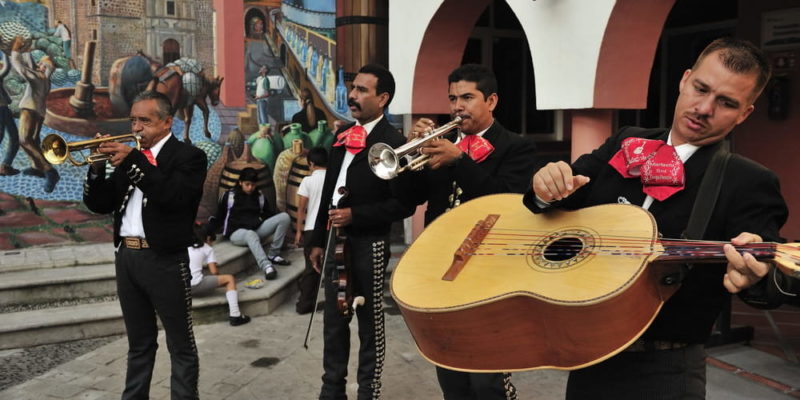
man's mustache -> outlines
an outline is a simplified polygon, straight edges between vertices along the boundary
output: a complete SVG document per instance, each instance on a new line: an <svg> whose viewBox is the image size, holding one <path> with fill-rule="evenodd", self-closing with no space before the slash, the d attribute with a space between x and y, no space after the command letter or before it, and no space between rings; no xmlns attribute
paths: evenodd
<svg viewBox="0 0 800 400"><path fill-rule="evenodd" d="M347 102L348 106L351 106L356 108L356 109L360 111L361 109L361 107L359 103L353 99L351 99L349 98Z"/></svg>

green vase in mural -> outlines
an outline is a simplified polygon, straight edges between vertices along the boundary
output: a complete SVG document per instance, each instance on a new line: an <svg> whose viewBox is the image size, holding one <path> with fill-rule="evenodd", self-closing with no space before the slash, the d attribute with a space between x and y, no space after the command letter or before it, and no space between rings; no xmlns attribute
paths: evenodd
<svg viewBox="0 0 800 400"><path fill-rule="evenodd" d="M316 128L309 133L311 140L312 146L317 147L322 147L326 149L326 150L330 150L334 142L335 138L331 130L327 126L327 120L319 120Z"/></svg>
<svg viewBox="0 0 800 400"><path fill-rule="evenodd" d="M284 149L288 149L292 148L293 140L298 139L302 140L303 146L307 149L312 147L312 143L311 139L308 134L302 131L300 123L293 123L289 125L289 132L283 136L283 143Z"/></svg>
<svg viewBox="0 0 800 400"><path fill-rule="evenodd" d="M283 149L282 142L280 139L270 134L270 129L269 125L263 125L259 131L254 133L248 137L247 144L249 144L252 156L270 167L270 171L274 171L277 157Z"/></svg>

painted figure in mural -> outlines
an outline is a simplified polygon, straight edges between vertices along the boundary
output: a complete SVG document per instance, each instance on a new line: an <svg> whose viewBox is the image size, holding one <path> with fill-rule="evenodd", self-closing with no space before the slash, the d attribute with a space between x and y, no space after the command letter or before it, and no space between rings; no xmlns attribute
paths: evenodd
<svg viewBox="0 0 800 400"><path fill-rule="evenodd" d="M258 16L254 16L250 18L249 25L249 37L256 39L261 39L264 33L264 19Z"/></svg>
<svg viewBox="0 0 800 400"><path fill-rule="evenodd" d="M413 214L417 206L403 200L410 189L410 181L402 176L390 182L379 178L369 168L366 148L380 141L396 148L406 142L405 137L394 129L382 113L394 95L395 83L392 74L382 66L371 64L361 68L355 78L349 96L350 111L357 122L344 127L337 135L338 141L331 150L319 208L310 244L312 248L309 256L315 269L320 270L329 228L335 228L344 233L350 261L345 267L352 295L364 297L364 303L353 312L353 298L342 293L346 301L339 302L339 276L332 253L327 259L328 263L324 268L325 296L323 324L324 347L323 360L324 373L320 399L344 399L350 349L350 321L354 313L358 320L358 333L360 341L357 381L359 399L376 399L380 397L383 364L386 353L383 301L385 271L390 257L389 236L392 223ZM347 189L346 197L340 190L341 186Z"/></svg>
<svg viewBox="0 0 800 400"><path fill-rule="evenodd" d="M71 33L67 26L57 19L56 23L55 30L53 35L61 38L62 42L64 57L68 59L70 64L70 67L74 68L75 65L71 53Z"/></svg>
<svg viewBox="0 0 800 400"><path fill-rule="evenodd" d="M204 120L204 133L207 138L211 138L212 135L209 129L209 108L206 102L207 97L210 101L212 106L217 106L219 103L219 99L222 82L224 78L218 76L211 80L201 73L185 73L182 78L183 93L179 101L180 112L179 116L183 115L184 125L184 130L183 135L185 143L191 143L189 135L195 105L201 110Z"/></svg>
<svg viewBox="0 0 800 400"><path fill-rule="evenodd" d="M682 238L695 202L713 202L706 229L693 239L725 241L739 246L762 241L780 241L779 232L786 220L788 211L775 173L758 164L733 153L722 171L722 184L716 201L699 199L703 179L717 153L725 154L723 141L734 128L747 119L770 76L769 62L760 49L748 42L733 38L722 38L709 44L694 63L682 76L671 129L624 128L591 153L583 155L570 165L564 162L549 163L533 176L532 189L524 196L524 203L532 212L541 213L553 209L574 209L624 200L649 210L655 219L661 237ZM681 286L665 303L654 320L641 337L620 353L598 364L570 372L566 394L567 399L608 399L631 398L664 399L705 398L706 370L704 345L709 338L715 320L732 293L738 293L747 302L760 307L777 307L798 284L767 263L759 262L749 253L741 253L729 243L723 249L728 262L683 268ZM669 174L647 176L644 166L634 179L627 178L629 167L621 149L622 143L634 148L653 147L655 163L670 165Z"/></svg>
<svg viewBox="0 0 800 400"><path fill-rule="evenodd" d="M294 114L291 121L293 123L299 123L301 126L301 130L308 133L317 127L317 122L326 119L325 113L320 109L314 105L312 93L309 88L302 88L299 101L301 106L301 110Z"/></svg>
<svg viewBox="0 0 800 400"><path fill-rule="evenodd" d="M12 45L11 62L17 73L21 75L27 83L26 89L20 102L20 123L19 130L21 134L21 145L33 164L33 166L23 170L23 174L45 178L43 189L48 193L52 192L60 178L59 174L55 168L47 161L42 153L40 145L40 134L46 110L45 102L51 86L49 78L54 70L54 63L46 56L41 58L35 67L30 53L22 54L23 41L22 37L16 37Z"/></svg>
<svg viewBox="0 0 800 400"><path fill-rule="evenodd" d="M268 98L270 95L270 81L267 75L270 69L266 66L262 66L259 71L259 75L256 79L256 93L254 97L256 101L258 122L261 125L269 123L268 110Z"/></svg>
<svg viewBox="0 0 800 400"><path fill-rule="evenodd" d="M3 51L0 51L0 144L6 137L8 140L5 154L0 162L0 176L10 176L18 174L18 170L12 167L12 163L19 149L19 137L17 127L10 109L11 99L4 87L3 81L10 71L11 65L8 58Z"/></svg>
<svg viewBox="0 0 800 400"><path fill-rule="evenodd" d="M535 144L531 139L506 130L493 116L493 112L499 101L495 74L488 68L474 64L466 64L452 71L448 78L451 117L460 116L463 120L458 135L453 142L446 140L432 141L420 151L430 156L429 167L421 172L414 191L418 205L428 201L424 224L429 224L442 214L466 201L486 195L501 193L523 193L528 187L528 177L535 171ZM516 399L516 390L507 373L470 373L451 370L436 366L437 376L445 399ZM435 124L430 119L422 118L414 126L414 135L419 136L433 128Z"/></svg>
<svg viewBox="0 0 800 400"><path fill-rule="evenodd" d="M84 187L84 202L91 211L103 214L114 213L114 244L117 249L115 264L118 295L129 342L126 383L122 399L148 399L157 348L158 327L156 317L160 318L166 334L171 361L171 399L198 399L199 362L192 327L190 274L188 248L194 241L193 228L205 178L207 161L204 151L178 141L171 133L172 111L168 98L160 93L145 90L134 98L130 115L132 132L141 136L141 150L113 140L99 145L98 151L111 156L110 163L116 167L110 177L106 177L106 161L91 163Z"/></svg>

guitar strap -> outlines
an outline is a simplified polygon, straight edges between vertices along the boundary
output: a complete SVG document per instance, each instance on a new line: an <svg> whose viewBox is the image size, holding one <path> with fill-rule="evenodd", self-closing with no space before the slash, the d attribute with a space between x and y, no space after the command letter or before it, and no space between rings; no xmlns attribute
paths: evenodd
<svg viewBox="0 0 800 400"><path fill-rule="evenodd" d="M702 180L685 230L682 238L696 240L701 240L705 233L716 203L723 183L725 170L732 155L729 150L729 144L725 139L716 145L716 150L706 170L706 172ZM686 263L687 271L693 267L691 263ZM682 281L685 276L681 276L679 281Z"/></svg>

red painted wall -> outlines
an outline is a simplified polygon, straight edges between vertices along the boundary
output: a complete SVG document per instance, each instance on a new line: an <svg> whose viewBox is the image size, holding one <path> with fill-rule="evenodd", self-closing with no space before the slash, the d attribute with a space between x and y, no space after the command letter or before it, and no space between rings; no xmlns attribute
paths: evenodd
<svg viewBox="0 0 800 400"><path fill-rule="evenodd" d="M735 151L757 161L776 172L780 179L782 192L789 206L790 216L782 231L782 236L791 241L800 241L800 176L800 156L796 153L800 146L800 47L792 49L798 55L794 69L781 71L790 81L790 99L788 117L784 120L771 120L767 114L767 95L766 91L756 103L754 113L736 130L734 142ZM761 20L763 12L799 7L797 0L740 0L739 5L739 23L737 27L737 36L747 39L760 46L761 39Z"/></svg>

